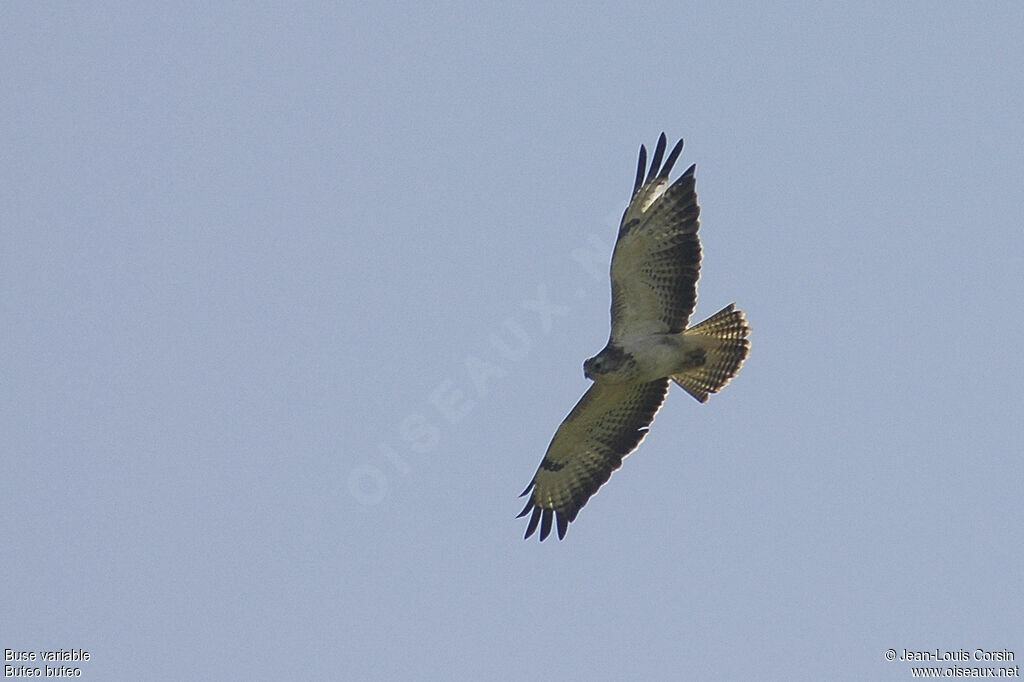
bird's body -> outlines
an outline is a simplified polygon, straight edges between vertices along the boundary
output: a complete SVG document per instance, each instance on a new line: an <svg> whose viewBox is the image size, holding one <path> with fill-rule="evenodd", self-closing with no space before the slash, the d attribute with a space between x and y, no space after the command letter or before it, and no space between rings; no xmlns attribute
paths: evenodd
<svg viewBox="0 0 1024 682"><path fill-rule="evenodd" d="M702 349L701 340L682 331L681 333L657 333L624 340L619 344L603 351L591 361L585 362L585 377L598 382L612 384L647 382L680 373L695 362Z"/></svg>
<svg viewBox="0 0 1024 682"><path fill-rule="evenodd" d="M666 396L670 379L701 402L722 388L738 371L749 351L748 331L744 315L731 304L699 325L686 327L696 302L696 286L700 268L699 215L693 165L670 186L668 176L682 148L681 139L661 164L667 140L662 133L645 179L646 150L642 145L632 200L623 215L610 269L612 296L610 337L603 351L584 362L584 374L595 382L560 425L534 477L522 495L531 495L519 517L531 514L526 537L540 528L540 540L545 540L555 522L560 539L581 508L641 442Z"/></svg>

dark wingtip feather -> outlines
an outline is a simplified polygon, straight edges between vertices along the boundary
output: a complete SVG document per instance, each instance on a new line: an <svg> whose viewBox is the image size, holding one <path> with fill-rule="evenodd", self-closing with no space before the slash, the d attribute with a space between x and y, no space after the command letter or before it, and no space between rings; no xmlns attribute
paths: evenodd
<svg viewBox="0 0 1024 682"><path fill-rule="evenodd" d="M665 162L657 178L667 178L683 148L684 141L680 139L673 148Z"/></svg>
<svg viewBox="0 0 1024 682"><path fill-rule="evenodd" d="M531 497L527 502L523 509L515 518L521 518L526 515L529 511L534 505L534 501Z"/></svg>
<svg viewBox="0 0 1024 682"><path fill-rule="evenodd" d="M634 188L634 195L643 186L657 179L667 178L683 149L684 141L680 139L665 159L664 155L667 145L667 137L663 131L658 140L648 168L646 163L647 157L647 151L644 145L641 145Z"/></svg>
<svg viewBox="0 0 1024 682"><path fill-rule="evenodd" d="M643 182L646 165L646 148L642 143L640 148L638 165L634 187L634 195L639 189Z"/></svg>
<svg viewBox="0 0 1024 682"><path fill-rule="evenodd" d="M650 168L646 178L646 183L650 183L658 175L658 171L661 165L664 153L667 143L667 139L664 132L659 137L655 151L652 157Z"/></svg>
<svg viewBox="0 0 1024 682"><path fill-rule="evenodd" d="M525 496L534 487L535 483L535 481L531 481L531 482L524 490L519 496L520 497Z"/></svg>
<svg viewBox="0 0 1024 682"><path fill-rule="evenodd" d="M550 533L552 524L553 509L547 508L543 510L539 540L544 541Z"/></svg>
<svg viewBox="0 0 1024 682"><path fill-rule="evenodd" d="M525 534L523 539L528 539L535 531L541 516L541 509L538 507L534 507L532 516L531 517Z"/></svg>
<svg viewBox="0 0 1024 682"><path fill-rule="evenodd" d="M556 518L557 522L557 531L559 540L565 539L564 538L567 528L569 522L567 517L563 513L558 513Z"/></svg>

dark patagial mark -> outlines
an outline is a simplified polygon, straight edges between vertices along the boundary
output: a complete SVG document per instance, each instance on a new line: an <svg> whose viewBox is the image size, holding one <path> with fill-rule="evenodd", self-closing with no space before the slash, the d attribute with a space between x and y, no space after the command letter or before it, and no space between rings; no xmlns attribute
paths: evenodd
<svg viewBox="0 0 1024 682"><path fill-rule="evenodd" d="M640 221L637 217L627 222L623 223L619 231L619 238L627 234L634 227L640 223Z"/></svg>
<svg viewBox="0 0 1024 682"><path fill-rule="evenodd" d="M554 461L547 458L544 458L541 463L540 467L545 470L555 472L559 471L564 468L565 464Z"/></svg>

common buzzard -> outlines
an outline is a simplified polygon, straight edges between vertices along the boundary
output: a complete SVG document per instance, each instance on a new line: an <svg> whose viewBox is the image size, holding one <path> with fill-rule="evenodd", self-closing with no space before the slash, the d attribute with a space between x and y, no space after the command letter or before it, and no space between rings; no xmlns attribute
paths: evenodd
<svg viewBox="0 0 1024 682"><path fill-rule="evenodd" d="M520 496L530 495L519 517L530 515L525 535L527 539L539 528L541 542L549 535L554 521L560 540L581 509L644 438L667 393L670 379L702 403L734 378L748 354L750 330L742 312L733 303L694 327L686 327L696 304L696 288L700 267L699 215L693 165L670 186L668 176L684 145L681 139L663 161L667 137L661 133L645 178L646 150L642 144L632 198L622 218L611 262L611 333L605 349L583 363L584 375L594 382L558 428L532 481Z"/></svg>

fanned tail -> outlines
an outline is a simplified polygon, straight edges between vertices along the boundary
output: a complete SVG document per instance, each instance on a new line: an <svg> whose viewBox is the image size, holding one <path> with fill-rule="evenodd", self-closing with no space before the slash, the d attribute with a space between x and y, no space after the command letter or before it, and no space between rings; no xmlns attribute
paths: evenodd
<svg viewBox="0 0 1024 682"><path fill-rule="evenodd" d="M687 336L699 342L704 352L704 362L670 378L701 403L706 402L710 394L718 392L738 373L749 352L750 344L747 338L751 330L747 324L743 312L735 308L735 304L731 304L706 320L682 332Z"/></svg>

